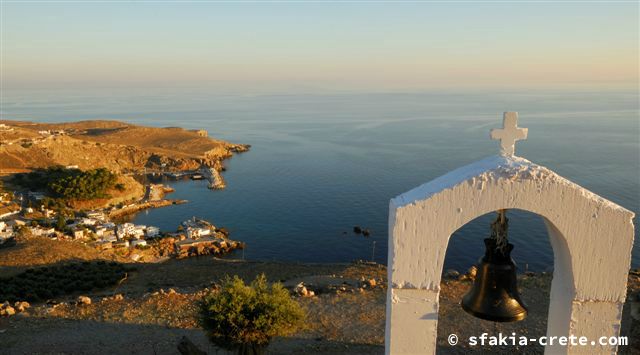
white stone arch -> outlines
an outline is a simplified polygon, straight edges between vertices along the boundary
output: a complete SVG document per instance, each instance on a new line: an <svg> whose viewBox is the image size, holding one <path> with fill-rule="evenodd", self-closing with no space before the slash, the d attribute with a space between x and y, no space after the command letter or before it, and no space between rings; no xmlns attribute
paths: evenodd
<svg viewBox="0 0 640 355"><path fill-rule="evenodd" d="M547 335L560 336L585 336L595 341L602 336L618 336L622 309L626 295L626 287L634 235L632 219L633 213L588 191L547 169L522 158L510 156L493 156L456 170L392 199L390 203L388 268L389 284L387 303L385 346L387 354L423 354L435 353L436 346L439 292L444 259L450 236L459 228L479 216L501 209L522 209L542 216L547 227L554 254L554 272L551 290ZM568 347L545 348L554 353L611 353L616 351L616 347Z"/></svg>

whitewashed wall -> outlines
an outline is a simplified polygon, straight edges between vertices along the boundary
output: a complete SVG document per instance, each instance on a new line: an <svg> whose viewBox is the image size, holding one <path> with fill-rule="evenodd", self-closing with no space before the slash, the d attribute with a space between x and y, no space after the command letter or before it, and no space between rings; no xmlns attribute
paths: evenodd
<svg viewBox="0 0 640 355"><path fill-rule="evenodd" d="M501 209L521 209L542 215L547 226L554 254L554 269L548 325L548 335L567 335L586 336L590 339L618 335L622 308L626 294L626 284L630 263L634 234L632 221L633 213L561 177L548 169L515 156L493 156L456 170L399 196L391 200L389 220L389 288L388 293L385 344L387 354L435 354L440 284L445 255L450 236L459 228L481 215ZM555 353L588 352L602 354L615 353L615 347L563 347L546 350Z"/></svg>

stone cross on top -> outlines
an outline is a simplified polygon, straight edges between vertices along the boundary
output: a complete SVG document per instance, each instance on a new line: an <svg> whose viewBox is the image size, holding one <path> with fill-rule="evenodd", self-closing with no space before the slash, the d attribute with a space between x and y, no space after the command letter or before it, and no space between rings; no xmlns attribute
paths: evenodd
<svg viewBox="0 0 640 355"><path fill-rule="evenodd" d="M490 138L493 140L500 140L501 151L501 155L506 156L513 156L515 153L515 142L519 140L524 140L527 138L528 130L527 128L521 128L517 126L518 116L518 112L503 112L503 128L499 129L491 129L490 134Z"/></svg>

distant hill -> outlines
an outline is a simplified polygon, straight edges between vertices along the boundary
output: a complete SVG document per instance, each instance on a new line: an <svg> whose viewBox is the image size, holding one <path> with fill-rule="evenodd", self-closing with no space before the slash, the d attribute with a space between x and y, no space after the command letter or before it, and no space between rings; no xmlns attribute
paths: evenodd
<svg viewBox="0 0 640 355"><path fill-rule="evenodd" d="M64 123L37 123L22 121L0 120L0 174L20 172L56 165L75 166L83 170L99 167L105 167L116 172L138 172L144 169L158 169L162 167L171 170L181 170L196 169L203 164L218 169L222 167L222 160L231 156L233 152L246 150L246 146L233 144L208 137L205 130L187 130L175 127L159 128L140 126L118 121L99 120Z"/></svg>

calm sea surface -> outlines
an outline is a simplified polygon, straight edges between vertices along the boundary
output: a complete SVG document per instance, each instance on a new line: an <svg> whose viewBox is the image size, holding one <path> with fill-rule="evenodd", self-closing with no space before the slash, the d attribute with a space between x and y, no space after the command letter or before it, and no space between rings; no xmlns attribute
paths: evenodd
<svg viewBox="0 0 640 355"><path fill-rule="evenodd" d="M247 242L244 258L309 262L340 262L373 258L378 262L386 262L388 204L390 198L459 167L498 152L498 142L488 140L488 129L501 125L501 111L520 111L520 126L529 127L529 139L517 144L517 154L551 169L590 190L635 212L640 212L640 143L638 92L557 92L356 94L223 95L194 90L98 90L86 92L58 91L6 91L3 95L2 118L49 122L88 119L116 119L144 125L208 129L210 136L234 142L252 144L252 151L228 159L225 175L228 187L221 191L208 190L204 182L166 181L177 190L171 197L190 200L187 204L146 211L134 217L136 223L156 225L165 230L174 230L182 219L198 216L230 229L233 238ZM553 265L553 255L541 217L522 211L511 211L510 238L515 247L513 255L521 269L544 270ZM467 269L483 252L482 238L486 237L492 216L485 215L469 223L452 236L445 261L445 268ZM355 224L372 230L370 239L354 235L351 231ZM632 265L640 267L640 239L637 232Z"/></svg>

